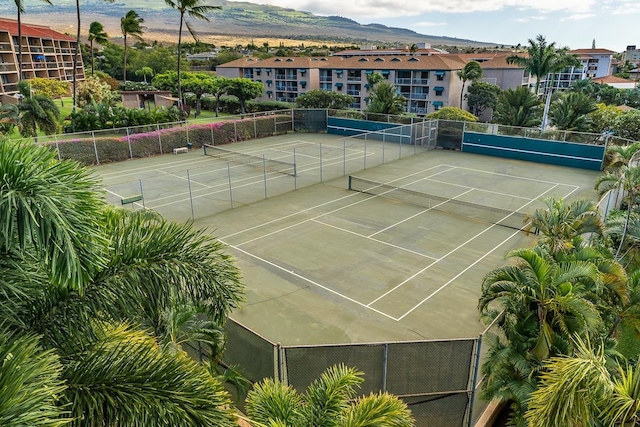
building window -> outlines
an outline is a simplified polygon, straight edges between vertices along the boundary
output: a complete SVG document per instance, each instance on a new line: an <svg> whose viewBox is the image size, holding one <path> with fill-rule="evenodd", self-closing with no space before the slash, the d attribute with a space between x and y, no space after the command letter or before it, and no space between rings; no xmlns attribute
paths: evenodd
<svg viewBox="0 0 640 427"><path fill-rule="evenodd" d="M443 71L435 71L435 73L437 81L442 81L444 80L445 72Z"/></svg>
<svg viewBox="0 0 640 427"><path fill-rule="evenodd" d="M437 96L441 96L443 95L444 87L440 86L436 86L435 88L434 86L435 95Z"/></svg>
<svg viewBox="0 0 640 427"><path fill-rule="evenodd" d="M441 109L443 105L443 103L439 101L435 101L434 103L433 101L434 110L437 111Z"/></svg>

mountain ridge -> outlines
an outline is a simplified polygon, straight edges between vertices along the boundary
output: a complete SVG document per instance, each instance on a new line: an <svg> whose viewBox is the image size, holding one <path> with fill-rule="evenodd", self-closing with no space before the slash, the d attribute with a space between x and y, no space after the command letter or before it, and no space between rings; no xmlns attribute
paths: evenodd
<svg viewBox="0 0 640 427"><path fill-rule="evenodd" d="M339 16L322 16L289 8L226 0L221 0L215 3L223 8L210 14L211 23L195 20L189 21L203 39L210 35L222 35L252 37L311 38L318 40L349 42L356 44L375 43L404 45L414 43L425 42L433 45L486 46L496 44L451 37L420 34L412 30L373 23L369 24L361 24L350 18ZM119 34L119 17L125 15L128 10L135 9L145 20L144 25L150 33L161 32L169 34L177 34L178 28L177 21L178 13L170 8L163 2L151 2L147 0L130 0L113 3L108 3L103 0L86 0L81 3L83 32L89 23L95 19ZM46 15L46 25L56 28L73 26L75 22L75 0L56 0L55 5L48 5L40 0L23 0L26 12L23 16L24 22L33 23ZM6 2L11 4L0 5L0 17L15 18L15 5L11 2Z"/></svg>

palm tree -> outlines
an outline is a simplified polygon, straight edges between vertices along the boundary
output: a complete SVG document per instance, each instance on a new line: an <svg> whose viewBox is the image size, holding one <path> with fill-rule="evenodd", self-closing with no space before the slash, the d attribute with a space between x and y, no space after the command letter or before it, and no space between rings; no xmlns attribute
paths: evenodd
<svg viewBox="0 0 640 427"><path fill-rule="evenodd" d="M515 64L523 66L531 75L536 77L535 92L536 96L538 95L541 77L545 77L551 72L556 54L555 42L547 44L545 37L541 35L537 35L535 40L531 39L528 40L529 45L526 50L527 56L510 55L506 59L508 64Z"/></svg>
<svg viewBox="0 0 640 427"><path fill-rule="evenodd" d="M292 387L270 379L266 379L256 385L247 398L246 407L248 416L259 425L298 427L308 426L323 427L343 426L347 427L368 426L389 427L408 427L414 425L414 421L406 404L396 397L387 393L373 394L362 397L356 397L356 389L363 382L362 373L342 365L337 365L327 369L322 375L309 386L306 393L301 395Z"/></svg>
<svg viewBox="0 0 640 427"><path fill-rule="evenodd" d="M534 126L540 123L539 99L528 89L524 87L518 87L514 89L507 89L500 94L494 115L494 121L500 124L521 127L529 127Z"/></svg>
<svg viewBox="0 0 640 427"><path fill-rule="evenodd" d="M14 0L17 10L18 39L18 80L23 80L22 69L22 36L21 19L21 15L25 12L24 7L23 0ZM41 0L48 4L52 4L50 0Z"/></svg>
<svg viewBox="0 0 640 427"><path fill-rule="evenodd" d="M214 10L221 9L221 6L211 6L203 5L203 0L165 0L165 3L172 8L177 9L180 13L179 36L177 50L178 48L178 63L177 67L178 79L178 103L182 105L182 91L180 78L181 76L181 50L182 32L183 24L186 24L187 28L192 36L197 40L197 38L194 30L188 21L185 21L185 14L190 17L210 22L210 21L206 14Z"/></svg>
<svg viewBox="0 0 640 427"><path fill-rule="evenodd" d="M457 75L463 83L461 90L459 107L462 109L463 96L465 87L467 81L471 81L473 82L481 78L483 74L483 71L479 63L475 61L471 61L464 65L462 70L457 71Z"/></svg>
<svg viewBox="0 0 640 427"><path fill-rule="evenodd" d="M542 235L538 242L546 247L552 255L575 248L575 240L584 234L591 233L602 235L604 231L604 225L597 206L594 202L586 199L580 199L570 202L556 198L548 198L543 200L547 209L537 209L527 220L526 231L536 230Z"/></svg>
<svg viewBox="0 0 640 427"><path fill-rule="evenodd" d="M620 256L621 251L624 245L626 236L629 226L629 222L633 208L640 190L640 167L634 166L622 166L619 170L611 172L606 172L597 177L595 185L595 189L599 191L600 196L610 191L621 191L626 198L627 206L627 213L622 236L620 240L618 248L616 252L616 257Z"/></svg>
<svg viewBox="0 0 640 427"><path fill-rule="evenodd" d="M378 83L369 91L370 95L370 102L366 112L372 113L397 115L402 114L405 110L407 101L405 97L399 94L395 86L391 82L383 81Z"/></svg>
<svg viewBox="0 0 640 427"><path fill-rule="evenodd" d="M582 294L585 286L601 282L601 274L592 262L571 260L558 262L544 249L539 246L531 249L517 249L508 253L505 258L516 260L511 264L494 270L486 275L482 285L482 295L479 301L480 312L486 322L496 321L504 338L497 338L490 344L489 353L482 367L485 378L483 385L483 396L487 399L497 399L504 402L513 402L512 408L515 419L520 418L526 409L529 395L536 387L537 375L541 362L551 355L564 354L570 350L569 333L594 333L602 323L595 303Z"/></svg>
<svg viewBox="0 0 640 427"><path fill-rule="evenodd" d="M121 18L121 30L124 37L123 71L123 79L126 84L127 49L127 37L132 36L140 40L143 33L141 25L145 20L139 16L138 13L133 10L129 10L125 16Z"/></svg>
<svg viewBox="0 0 640 427"><path fill-rule="evenodd" d="M94 55L93 44L94 41L102 46L108 42L108 34L104 30L104 26L99 22L95 21L90 24L89 33L88 39L90 43L91 58L92 64L92 75L94 75L95 67Z"/></svg>
<svg viewBox="0 0 640 427"><path fill-rule="evenodd" d="M589 131L591 123L588 114L597 109L595 102L585 94L577 92L569 92L561 95L559 99L552 103L549 111L552 124L554 124L558 129L581 132Z"/></svg>
<svg viewBox="0 0 640 427"><path fill-rule="evenodd" d="M20 132L23 137L32 137L37 138L37 133L38 129L49 135L57 133L60 130L59 119L60 112L58 107L52 99L44 95L34 94L26 81L21 81L18 85L18 89L22 97L17 107L19 111L19 124Z"/></svg>
<svg viewBox="0 0 640 427"><path fill-rule="evenodd" d="M562 426L587 427L597 425L620 426L636 426L640 417L640 367L632 367L625 363L612 362L607 359L603 345L593 348L589 341L584 341L576 338L576 353L572 356L551 358L546 365L539 389L532 393L529 412L525 415L529 426L542 427ZM609 369L610 364L614 364L614 370Z"/></svg>
<svg viewBox="0 0 640 427"><path fill-rule="evenodd" d="M628 166L634 156L640 149L640 143L637 142L629 145L616 145L610 144L607 148L605 155L605 168L609 170L614 170L622 166Z"/></svg>
<svg viewBox="0 0 640 427"><path fill-rule="evenodd" d="M19 358L18 350L30 345L24 336L36 341L38 346L31 353L29 367L37 365L39 357L48 362L50 372L40 375L41 367L28 372L43 392L49 386L48 401L37 395L29 396L50 417L60 416L55 422L37 424L26 419L17 425L60 426L70 422L76 426L141 425L157 419L168 425L203 426L234 426L235 422L228 395L206 367L199 364L175 346L166 345L152 326L163 324L163 316L172 300L193 304L220 328L229 313L243 299L238 273L229 257L222 252L222 245L186 224L174 224L149 211L132 212L108 207L100 194L98 180L75 162L58 161L52 150L29 143L0 144L0 173L3 177L0 211L3 237L0 241L0 315L3 324L0 333L0 355L8 344ZM25 399L14 399L4 406L7 390L29 390L37 387L25 383L26 375L10 376L13 367L4 356L0 371L3 382L0 411L33 413ZM50 416L47 407L53 403L59 412Z"/></svg>

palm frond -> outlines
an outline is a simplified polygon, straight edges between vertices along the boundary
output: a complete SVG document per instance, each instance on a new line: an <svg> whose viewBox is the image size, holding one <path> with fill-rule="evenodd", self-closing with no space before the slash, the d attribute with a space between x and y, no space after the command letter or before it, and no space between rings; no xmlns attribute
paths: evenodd
<svg viewBox="0 0 640 427"><path fill-rule="evenodd" d="M340 424L345 427L410 427L414 426L415 422L406 404L396 397L386 393L380 393L358 398L345 410L342 416L343 422Z"/></svg>
<svg viewBox="0 0 640 427"><path fill-rule="evenodd" d="M276 425L274 423L280 423L287 426L297 426L299 418L298 412L303 402L301 396L291 387L274 380L267 378L254 386L253 390L248 393L246 403L246 410L249 417L253 420L265 425Z"/></svg>
<svg viewBox="0 0 640 427"><path fill-rule="evenodd" d="M140 331L132 330L124 325L113 327L105 325L101 328L97 324L94 341L88 342L79 341L74 347L79 351L65 356L64 376L69 386L63 400L71 405L72 415L85 426L124 425L138 425L144 420L144 425L152 427L156 426L177 425L231 427L235 425L235 419L227 392L222 387L208 372L205 367L199 365L183 352L166 352L159 347L153 338Z"/></svg>

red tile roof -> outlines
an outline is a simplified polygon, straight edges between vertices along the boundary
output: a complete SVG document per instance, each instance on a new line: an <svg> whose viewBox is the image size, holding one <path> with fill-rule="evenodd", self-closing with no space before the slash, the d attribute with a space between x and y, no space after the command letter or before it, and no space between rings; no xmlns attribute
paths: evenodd
<svg viewBox="0 0 640 427"><path fill-rule="evenodd" d="M45 39L60 40L75 41L75 38L55 31L48 27L44 26L22 23L22 35L28 37L35 37ZM18 35L18 25L16 20L13 20L4 18L0 18L0 31L6 31L13 35Z"/></svg>
<svg viewBox="0 0 640 427"><path fill-rule="evenodd" d="M602 84L621 83L636 83L632 80L626 79L611 75L607 76L606 76L599 78L597 78L593 79L593 82Z"/></svg>

